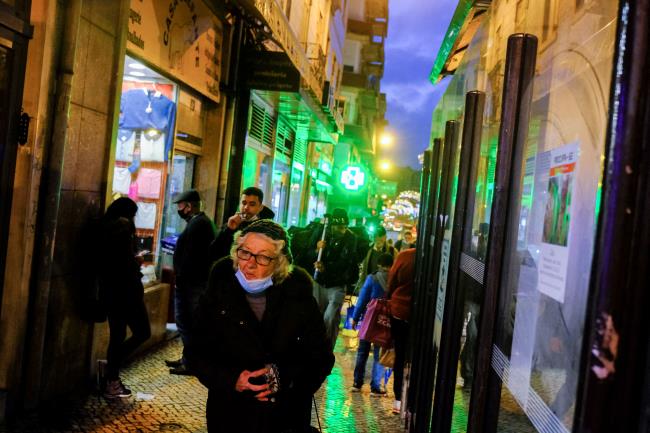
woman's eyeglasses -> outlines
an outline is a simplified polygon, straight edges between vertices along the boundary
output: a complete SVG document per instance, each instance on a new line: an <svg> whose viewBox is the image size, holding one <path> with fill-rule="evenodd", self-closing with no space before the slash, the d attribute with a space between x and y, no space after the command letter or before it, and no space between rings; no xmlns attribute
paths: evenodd
<svg viewBox="0 0 650 433"><path fill-rule="evenodd" d="M254 254L247 250L240 248L237 251L237 257L242 260L248 261L253 257L258 265L267 266L276 258L264 255L258 254Z"/></svg>

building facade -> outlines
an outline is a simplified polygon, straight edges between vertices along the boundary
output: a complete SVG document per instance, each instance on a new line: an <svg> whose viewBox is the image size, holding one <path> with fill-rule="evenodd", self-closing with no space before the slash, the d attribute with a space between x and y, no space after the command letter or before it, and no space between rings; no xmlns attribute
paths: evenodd
<svg viewBox="0 0 650 433"><path fill-rule="evenodd" d="M205 211L219 226L237 208L242 187L257 185L265 192L265 204L275 212L278 223L297 226L325 213L332 190L334 152L344 127L338 104L343 71L347 16L351 2L336 0L307 1L133 0L16 1L0 2L0 62L2 105L2 184L0 329L0 415L51 404L86 390L107 345L107 324L90 322L84 313L88 288L81 282L82 265L102 247L82 238L83 227L100 216L115 197L129 196L139 204L136 222L138 246L144 255L145 300L152 325L151 345L162 339L169 319L173 285L171 262L176 238L183 227L170 200L177 192L195 187L201 194ZM28 129L18 127L21 108L31 120Z"/></svg>
<svg viewBox="0 0 650 433"><path fill-rule="evenodd" d="M385 94L381 93L380 83L384 73L384 45L388 27L388 2L384 0L365 0L352 2L348 15L348 22L344 52L343 80L340 95L340 107L345 125L344 133L339 137L339 142L334 157L333 174L335 178L335 187L330 201L333 207L341 207L347 209L353 218L371 217L378 176L375 162L379 137L385 126L386 99ZM363 184L342 181L342 176L349 180L347 173L363 173Z"/></svg>

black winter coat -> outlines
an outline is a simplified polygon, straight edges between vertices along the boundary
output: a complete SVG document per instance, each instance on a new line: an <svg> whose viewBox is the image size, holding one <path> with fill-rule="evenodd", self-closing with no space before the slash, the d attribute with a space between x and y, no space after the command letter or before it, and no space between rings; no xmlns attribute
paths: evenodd
<svg viewBox="0 0 650 433"><path fill-rule="evenodd" d="M186 348L189 365L196 372L199 379L209 390L207 409L208 428L210 432L247 433L308 432L312 396L331 371L335 357L326 338L324 322L312 293L312 280L304 270L296 267L282 284L273 285L265 291L267 298L266 308L261 322L257 320L246 299L245 292L237 280L231 258L225 258L214 264L206 291L198 307L192 343ZM243 370L255 371L271 363L276 364L279 371L280 390L275 397L275 402L258 402L250 392L239 393L235 389L236 381Z"/></svg>
<svg viewBox="0 0 650 433"><path fill-rule="evenodd" d="M144 289L141 280L142 276L139 263L136 259L135 228L133 222L125 218L118 218L114 220L102 220L101 225L98 266L98 274L101 291L101 297L110 311L117 310L123 310L125 303L132 303L140 301L143 297Z"/></svg>
<svg viewBox="0 0 650 433"><path fill-rule="evenodd" d="M212 263L209 254L210 246L215 238L215 229L213 223L203 212L199 212L190 219L178 239L173 259L177 287L185 287L197 284L204 284L207 282L210 269Z"/></svg>

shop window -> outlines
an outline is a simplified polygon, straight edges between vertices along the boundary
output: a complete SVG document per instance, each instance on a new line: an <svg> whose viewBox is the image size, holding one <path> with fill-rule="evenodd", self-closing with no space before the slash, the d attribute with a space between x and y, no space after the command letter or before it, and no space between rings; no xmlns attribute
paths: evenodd
<svg viewBox="0 0 650 433"><path fill-rule="evenodd" d="M126 195L137 203L138 209L135 220L138 247L145 259L142 270L145 284L158 281L163 267L171 267L175 242L185 225L176 213L176 208L171 199L180 192L193 187L195 168L203 146L206 111L205 99L184 88L132 57L126 56L120 103L120 114L114 147L111 192L112 199Z"/></svg>
<svg viewBox="0 0 650 433"><path fill-rule="evenodd" d="M294 145L296 135L294 130L290 127L288 123L282 119L280 119L277 124L276 145L276 149L280 152L288 156L292 156Z"/></svg>
<svg viewBox="0 0 650 433"><path fill-rule="evenodd" d="M118 129L115 137L114 152L114 163L112 173L112 198L127 196L134 200L139 207L135 218L136 232L139 249L145 260L143 264L144 283L157 281L156 268L160 243L161 223L165 205L165 193L167 185L169 169L169 159L173 145L177 108L177 85L135 59L127 56L125 62L125 71L122 83Z"/></svg>
<svg viewBox="0 0 650 433"><path fill-rule="evenodd" d="M558 8L559 4L558 0L545 0L543 7L543 20L541 32L541 42L540 51L545 49L549 44L555 40L557 34L558 22Z"/></svg>
<svg viewBox="0 0 650 433"><path fill-rule="evenodd" d="M249 127L248 135L256 140L262 145L271 148L273 147L274 130L275 124L275 119L267 108L256 100L252 99L250 114Z"/></svg>

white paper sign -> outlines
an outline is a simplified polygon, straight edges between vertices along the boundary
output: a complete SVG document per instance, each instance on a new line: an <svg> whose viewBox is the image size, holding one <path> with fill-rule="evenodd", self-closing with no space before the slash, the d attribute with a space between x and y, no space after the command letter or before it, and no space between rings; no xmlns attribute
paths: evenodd
<svg viewBox="0 0 650 433"><path fill-rule="evenodd" d="M544 222L538 267L538 290L559 302L564 302L569 251L569 235L571 220L572 199L576 180L576 168L579 152L578 143L573 143L550 151L550 165L546 187L545 196L546 200L544 216Z"/></svg>

